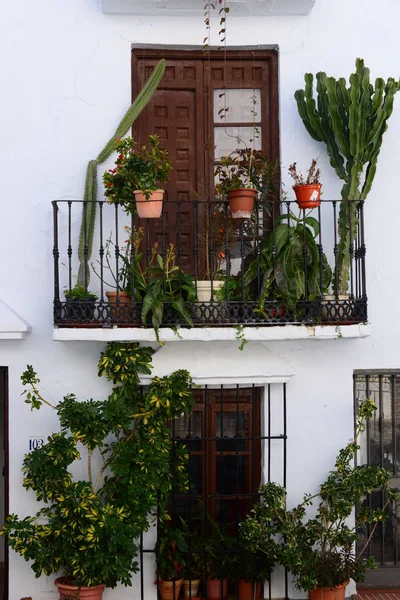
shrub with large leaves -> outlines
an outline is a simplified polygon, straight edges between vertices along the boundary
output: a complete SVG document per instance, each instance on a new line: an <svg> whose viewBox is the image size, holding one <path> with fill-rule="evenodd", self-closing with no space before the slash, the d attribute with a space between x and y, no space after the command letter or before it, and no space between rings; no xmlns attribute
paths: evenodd
<svg viewBox="0 0 400 600"><path fill-rule="evenodd" d="M386 469L376 466L354 465L354 458L359 449L358 436L365 430L366 422L377 408L374 402L367 399L360 405L354 438L338 455L335 465L316 495L305 495L303 501L291 511L286 508L286 490L276 483L268 483L260 487L261 502L252 509L252 513L241 525L241 533L251 549L263 552L268 559L272 555L292 573L299 589L311 590L317 587L333 587L344 583L351 578L357 582L362 581L366 570L374 567L374 558L365 558L365 551L377 525L387 517L386 508L399 499L399 491L390 487L391 475ZM358 536L358 526L369 523L370 533L367 542L355 557L354 551ZM366 496L376 490L381 491L385 500L381 508L368 508L363 501ZM314 518L307 518L307 513L319 497L319 502ZM351 519L356 510L357 522L352 524Z"/></svg>
<svg viewBox="0 0 400 600"><path fill-rule="evenodd" d="M28 366L21 379L26 387L25 396L32 409L38 409L44 403L55 409L59 417L62 433L53 433L42 447L26 455L23 463L24 487L35 492L38 501L45 503L35 516L22 519L13 514L8 517L1 533L8 536L8 544L27 560L31 560L35 575L56 573L61 570L62 574L77 585L95 585L101 583L113 588L119 582L130 586L132 574L138 571L136 538L149 527L155 508L163 519L167 519L167 501L172 489L188 489L186 467L187 453L184 447L175 448L170 436L169 421L183 414L189 415L193 404L190 375L185 371L178 371L166 378L154 378L145 394L139 386L139 373L151 374L150 362L152 350L133 343L113 343L108 345L99 362L99 374L107 377L115 386L105 401L78 401L74 395L68 395L57 405L53 405L40 394L38 377L32 367ZM70 466L87 453L87 479L76 481L69 470Z"/></svg>
<svg viewBox="0 0 400 600"><path fill-rule="evenodd" d="M249 293L254 282L258 282L260 308L262 312L265 300L273 298L281 300L290 311L295 312L299 300L306 299L311 300L321 298L322 294L327 293L332 277L332 272L324 253L320 253L317 241L319 233L319 222L312 216L302 216L296 217L293 212L279 216L276 220L273 230L268 237L262 240L256 252L256 257L251 263L245 274L245 284Z"/></svg>

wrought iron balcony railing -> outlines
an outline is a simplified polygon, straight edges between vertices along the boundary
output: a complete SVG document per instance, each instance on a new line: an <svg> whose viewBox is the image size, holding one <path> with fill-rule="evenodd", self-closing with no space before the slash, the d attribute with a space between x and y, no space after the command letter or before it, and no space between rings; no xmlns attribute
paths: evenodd
<svg viewBox="0 0 400 600"><path fill-rule="evenodd" d="M222 202L180 201L165 201L161 219L140 220L134 215L128 215L118 206L96 201L97 223L94 232L87 231L79 249L80 222L87 223L88 202L61 199L54 202L54 324L59 327L194 327L263 326L291 324L353 324L367 321L367 302L365 272L365 248L362 201L347 201L348 237L343 244L338 233L338 218L341 201L323 201L319 207L310 211L299 210L295 202L264 202L257 204L251 219L232 219L227 204ZM82 288L75 288L79 264L81 264ZM93 233L93 249L89 257L89 242Z"/></svg>

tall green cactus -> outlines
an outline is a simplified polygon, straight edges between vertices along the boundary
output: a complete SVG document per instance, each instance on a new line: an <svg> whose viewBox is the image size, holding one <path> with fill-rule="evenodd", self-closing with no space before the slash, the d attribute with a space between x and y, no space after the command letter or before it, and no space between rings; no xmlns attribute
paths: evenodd
<svg viewBox="0 0 400 600"><path fill-rule="evenodd" d="M339 212L338 225L339 239L336 272L337 289L343 293L348 292L349 274L351 255L351 242L354 238L357 226L357 212L356 203L350 203L346 200L365 200L371 188L376 171L378 157L382 143L383 135L388 126L387 121L392 113L394 96L400 87L400 83L389 77L386 83L381 77L375 80L375 88L370 82L370 72L362 59L356 59L356 72L350 75L348 88L344 78L336 79L321 72L316 74L317 104L313 96L313 74L305 74L305 89L296 90L295 94L299 115L312 138L326 144L331 166L344 182L341 192L342 201Z"/></svg>
<svg viewBox="0 0 400 600"><path fill-rule="evenodd" d="M87 201L83 208L78 253L80 263L77 280L78 285L85 286L89 283L90 275L88 264L92 251L96 216L97 172L97 165L103 162L111 155L115 148L115 141L124 136L149 102L153 96L163 76L167 62L162 58L156 66L151 75L119 124L113 136L108 142L96 159L89 161L86 173L84 197L84 201Z"/></svg>

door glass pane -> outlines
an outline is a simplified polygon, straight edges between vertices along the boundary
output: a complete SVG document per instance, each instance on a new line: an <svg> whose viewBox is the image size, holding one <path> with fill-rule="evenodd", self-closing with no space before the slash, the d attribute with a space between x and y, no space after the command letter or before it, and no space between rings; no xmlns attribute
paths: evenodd
<svg viewBox="0 0 400 600"><path fill-rule="evenodd" d="M239 149L250 148L257 150L261 150L261 133L259 128L245 126L237 127L214 127L215 160L219 160L222 156L226 156L230 154L235 150Z"/></svg>
<svg viewBox="0 0 400 600"><path fill-rule="evenodd" d="M216 447L217 451L222 451L226 452L231 451L247 451L248 447L248 440L243 438L249 438L249 413L246 411L237 411L227 412L228 411L222 413L223 417L221 424L221 412L217 412L216 417L216 439L217 437Z"/></svg>
<svg viewBox="0 0 400 600"><path fill-rule="evenodd" d="M248 471L249 457L241 455L218 455L216 458L216 463L217 467L216 472L216 490L218 494L245 494L251 492L248 488Z"/></svg>
<svg viewBox="0 0 400 600"><path fill-rule="evenodd" d="M189 451L201 450L202 446L202 414L199 410L191 413L190 417L185 416L175 419L174 425L171 429L171 433L175 438L177 440L185 440Z"/></svg>
<svg viewBox="0 0 400 600"><path fill-rule="evenodd" d="M260 89L216 89L214 92L214 106L213 104L214 123L226 122L227 123L261 123L261 96Z"/></svg>

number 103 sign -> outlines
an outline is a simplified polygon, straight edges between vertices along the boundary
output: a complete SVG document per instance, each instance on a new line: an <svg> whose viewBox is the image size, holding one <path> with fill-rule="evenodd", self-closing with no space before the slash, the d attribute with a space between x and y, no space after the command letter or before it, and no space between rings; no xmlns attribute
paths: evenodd
<svg viewBox="0 0 400 600"><path fill-rule="evenodd" d="M38 449L42 447L44 443L44 438L35 436L29 438L29 451L32 451Z"/></svg>

